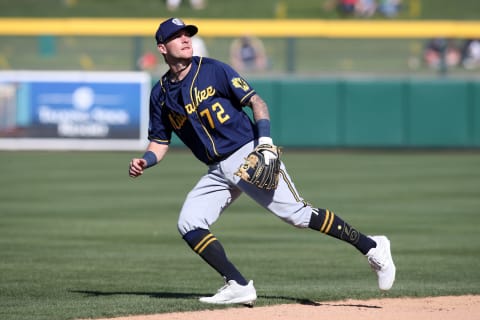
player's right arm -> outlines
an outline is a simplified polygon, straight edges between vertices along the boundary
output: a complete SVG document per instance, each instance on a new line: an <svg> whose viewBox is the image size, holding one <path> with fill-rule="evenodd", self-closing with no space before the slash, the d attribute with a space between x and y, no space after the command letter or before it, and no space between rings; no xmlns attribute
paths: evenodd
<svg viewBox="0 0 480 320"><path fill-rule="evenodd" d="M135 178L143 174L145 169L155 165L163 159L168 150L168 144L161 144L151 141L147 147L146 151L142 157L143 158L134 158L130 161L129 168L129 177Z"/></svg>

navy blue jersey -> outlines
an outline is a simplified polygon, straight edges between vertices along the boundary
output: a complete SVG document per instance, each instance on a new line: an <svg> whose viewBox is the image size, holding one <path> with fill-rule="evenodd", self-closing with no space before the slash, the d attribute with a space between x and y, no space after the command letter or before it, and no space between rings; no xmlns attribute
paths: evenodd
<svg viewBox="0 0 480 320"><path fill-rule="evenodd" d="M232 68L228 65L213 59L194 56L191 69L186 77L180 82L172 83L166 73L152 89L150 99L150 111L149 140L162 144L170 144L173 131L199 160L207 164L213 163L223 159L256 137L255 125L243 109L255 92L253 88Z"/></svg>

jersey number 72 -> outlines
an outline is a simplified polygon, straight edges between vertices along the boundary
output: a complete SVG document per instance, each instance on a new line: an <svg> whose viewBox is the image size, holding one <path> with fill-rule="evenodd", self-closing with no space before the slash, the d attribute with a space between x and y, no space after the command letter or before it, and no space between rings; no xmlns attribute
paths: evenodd
<svg viewBox="0 0 480 320"><path fill-rule="evenodd" d="M215 129L215 123L213 119L212 114L213 112L213 116L216 116L217 119L220 124L226 123L225 122L230 119L230 115L226 114L224 109L220 103L218 102L217 102L211 106L212 111L212 113L209 108L203 109L200 113L201 116L206 118L208 122L208 123L212 129Z"/></svg>

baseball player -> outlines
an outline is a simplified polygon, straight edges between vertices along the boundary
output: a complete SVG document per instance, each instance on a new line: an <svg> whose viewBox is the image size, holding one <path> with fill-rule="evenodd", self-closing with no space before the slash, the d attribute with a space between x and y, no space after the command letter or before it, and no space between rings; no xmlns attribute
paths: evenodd
<svg viewBox="0 0 480 320"><path fill-rule="evenodd" d="M152 167L162 160L167 153L173 131L198 159L208 166L208 170L188 194L179 215L178 230L185 241L198 255L224 278L225 284L214 296L200 298L201 302L215 304L238 304L253 305L257 296L252 280L248 281L228 258L219 240L210 231L211 226L229 206L244 192L260 205L287 223L299 228L310 228L351 244L363 254L377 275L379 288L388 291L393 285L396 269L390 252L390 241L384 236L366 236L350 225L331 210L313 207L300 196L283 163L270 135L270 123L267 105L244 78L228 65L216 60L192 55L192 38L199 29L193 25L187 25L179 18L171 18L161 23L155 35L158 50L162 55L169 69L151 89L150 105L149 143L143 157L132 159L129 165L129 176L136 177L142 175L145 169ZM263 165L261 172L275 172L273 183L248 181L248 176L258 176L242 163L249 159L254 150L259 158L253 166ZM244 108L252 108L253 120L244 112ZM239 173L239 167L248 170L247 179ZM278 164L278 168L270 169L273 164Z"/></svg>

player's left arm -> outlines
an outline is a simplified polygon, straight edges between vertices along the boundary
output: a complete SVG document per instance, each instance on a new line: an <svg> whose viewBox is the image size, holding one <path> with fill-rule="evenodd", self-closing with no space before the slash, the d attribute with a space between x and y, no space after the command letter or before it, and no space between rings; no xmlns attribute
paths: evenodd
<svg viewBox="0 0 480 320"><path fill-rule="evenodd" d="M270 118L267 104L258 94L254 94L249 101L248 105L252 108L254 120L255 120L258 132L258 144L252 152L248 156L235 174L242 179L263 189L269 190L276 189L279 181L279 176L281 164L280 157L281 150L273 144L273 141L270 135Z"/></svg>
<svg viewBox="0 0 480 320"><path fill-rule="evenodd" d="M268 107L266 103L258 94L254 94L249 101L248 105L252 108L253 112L253 116L256 123L257 122L263 119L266 120L270 121L270 119Z"/></svg>
<svg viewBox="0 0 480 320"><path fill-rule="evenodd" d="M270 119L268 107L266 103L258 94L254 94L249 101L248 105L252 108L253 112L253 117L256 123L257 129L258 130L259 144L264 144L273 145L270 133Z"/></svg>

